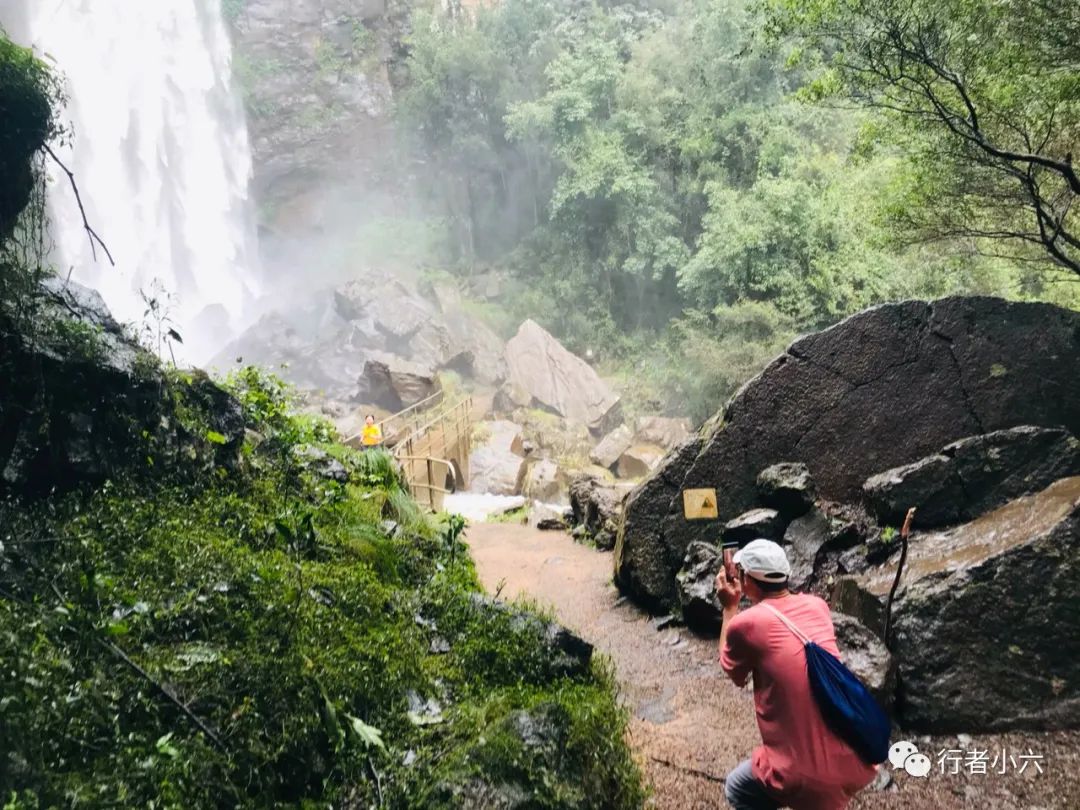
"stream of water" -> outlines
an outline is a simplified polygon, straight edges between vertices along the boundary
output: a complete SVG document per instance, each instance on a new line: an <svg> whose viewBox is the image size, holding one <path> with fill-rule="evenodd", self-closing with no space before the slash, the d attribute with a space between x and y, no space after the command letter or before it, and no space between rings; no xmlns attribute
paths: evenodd
<svg viewBox="0 0 1080 810"><path fill-rule="evenodd" d="M0 0L0 22L17 42L30 45L66 76L68 101L64 116L74 129L74 145L60 150L61 159L75 172L88 218L114 255L117 267L110 267L99 247L95 262L67 176L55 166L51 171L50 205L55 260L61 273L99 290L119 320L142 322L146 308L142 295L167 293L171 315L183 335L188 359L199 360L240 325L259 287L254 222L248 196L252 159L242 104L232 85L232 54L219 0Z"/></svg>

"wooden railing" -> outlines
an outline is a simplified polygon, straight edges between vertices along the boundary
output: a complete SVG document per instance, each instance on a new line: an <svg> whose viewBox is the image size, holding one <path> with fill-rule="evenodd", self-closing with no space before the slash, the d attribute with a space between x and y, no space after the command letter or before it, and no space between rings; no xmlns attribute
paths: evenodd
<svg viewBox="0 0 1080 810"><path fill-rule="evenodd" d="M378 423L392 453L399 463L410 491L417 501L435 511L441 511L445 495L467 486L469 479L469 456L471 452L472 397L466 397L446 407L444 391L440 391ZM346 444L357 446L362 434L358 433L344 440Z"/></svg>
<svg viewBox="0 0 1080 810"><path fill-rule="evenodd" d="M400 463L410 490L417 501L435 511L441 510L444 497L458 488L467 486L469 478L469 456L471 452L471 423L472 401L470 397L466 397L451 406L426 415L427 419L414 425L404 437L394 445L392 452Z"/></svg>

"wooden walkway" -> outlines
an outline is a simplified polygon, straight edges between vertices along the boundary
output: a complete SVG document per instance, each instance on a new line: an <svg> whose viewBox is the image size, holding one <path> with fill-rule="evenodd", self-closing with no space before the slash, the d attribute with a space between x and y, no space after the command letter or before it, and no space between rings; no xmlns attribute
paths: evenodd
<svg viewBox="0 0 1080 810"><path fill-rule="evenodd" d="M379 423L390 450L401 466L410 492L420 504L434 511L441 511L446 494L469 487L469 458L472 447L472 398L467 396L451 402L446 400L444 392L440 391Z"/></svg>

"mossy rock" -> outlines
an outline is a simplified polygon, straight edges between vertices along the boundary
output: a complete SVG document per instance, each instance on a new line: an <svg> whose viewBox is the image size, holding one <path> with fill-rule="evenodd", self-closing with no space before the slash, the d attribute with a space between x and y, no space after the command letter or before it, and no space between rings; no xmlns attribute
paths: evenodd
<svg viewBox="0 0 1080 810"><path fill-rule="evenodd" d="M13 43L0 32L0 121L4 122L0 130L0 241L9 235L18 216L29 202L35 180L31 159L55 133L54 105L59 97L57 81L46 65L34 57L32 52Z"/></svg>

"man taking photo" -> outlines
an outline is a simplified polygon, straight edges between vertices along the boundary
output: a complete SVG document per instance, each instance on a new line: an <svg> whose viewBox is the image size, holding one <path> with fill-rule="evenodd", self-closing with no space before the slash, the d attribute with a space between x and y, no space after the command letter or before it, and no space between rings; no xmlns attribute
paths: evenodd
<svg viewBox="0 0 1080 810"><path fill-rule="evenodd" d="M842 810L854 795L876 776L876 766L869 765L827 726L811 692L803 643L785 622L784 618L826 651L840 658L828 604L817 596L792 593L789 589L790 564L782 547L773 542L758 538L736 552L730 562L723 565L716 579L717 596L723 608L723 625L719 643L721 666L730 679L741 688L752 674L755 709L763 744L728 775L725 787L726 800L737 810L775 810L784 806L800 810ZM752 605L740 614L739 603L744 594Z"/></svg>

